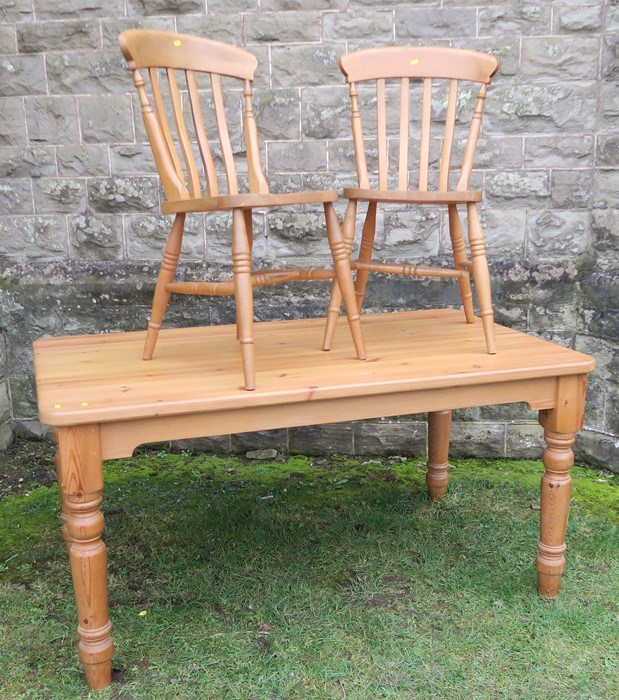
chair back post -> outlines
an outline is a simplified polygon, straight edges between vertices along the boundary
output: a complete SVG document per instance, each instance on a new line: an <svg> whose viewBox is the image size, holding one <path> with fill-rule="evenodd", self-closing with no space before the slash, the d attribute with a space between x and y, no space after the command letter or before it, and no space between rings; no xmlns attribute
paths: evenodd
<svg viewBox="0 0 619 700"><path fill-rule="evenodd" d="M257 127L253 105L251 81L245 79L243 92L244 102L244 118L243 122L246 147L248 171L250 193L269 193L268 184L261 166L258 134Z"/></svg>
<svg viewBox="0 0 619 700"><path fill-rule="evenodd" d="M472 170L478 141L481 129L484 103L486 95L487 84L482 83L478 93L474 113L470 125L465 149L462 162L460 177L456 186L457 191L467 191L469 187Z"/></svg>
<svg viewBox="0 0 619 700"><path fill-rule="evenodd" d="M350 82L349 91L351 102L351 120L353 136L353 142L358 181L360 188L369 188L369 180L362 124L358 101L358 94L355 82Z"/></svg>

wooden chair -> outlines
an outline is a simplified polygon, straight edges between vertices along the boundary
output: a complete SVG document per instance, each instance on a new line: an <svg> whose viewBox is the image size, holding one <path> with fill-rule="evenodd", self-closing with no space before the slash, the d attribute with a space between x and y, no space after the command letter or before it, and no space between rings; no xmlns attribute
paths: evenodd
<svg viewBox="0 0 619 700"><path fill-rule="evenodd" d="M241 348L245 389L255 389L253 322L253 287L297 280L320 280L336 278L342 290L358 359L364 359L365 355L348 254L333 204L337 197L335 190L271 195L261 167L256 122L252 104L252 84L258 60L251 54L234 46L189 35L137 29L124 32L119 37L120 48L133 73L148 137L167 201L162 205L162 213L175 215L156 285L143 356L145 360L151 359L171 293L210 295L234 295L236 304L237 335ZM252 209L259 208L311 204L323 204L329 242L334 262L334 270L318 268L264 270L252 273ZM183 282L175 280L186 214L192 212L212 212L224 210L232 211L231 251L233 275L232 281ZM243 125L249 193L240 193L224 102L222 76L241 80L244 109ZM220 192L215 163L204 119L203 105L207 96L211 98L228 192ZM207 94L198 89L200 74L210 74L210 87ZM196 152L201 162L204 180L198 171Z"/></svg>
<svg viewBox="0 0 619 700"><path fill-rule="evenodd" d="M361 50L342 56L339 63L349 85L352 110L352 130L359 188L345 188L344 195L349 201L343 228L348 250L352 251L358 201L369 202L358 255L351 265L356 271L356 293L359 310L363 303L369 271L415 276L452 277L458 279L466 323L475 322L469 272L474 277L488 354L496 353L489 272L477 206L482 197L481 192L469 190L473 162L480 130L486 87L498 69L498 61L492 56L474 51L434 47L386 47ZM394 203L414 205L446 205L455 269L417 265L388 264L372 261L378 203ZM372 125L377 136L378 177L374 187L370 179L361 115L359 83L375 80L377 109ZM462 121L460 103L467 98L459 90L460 81L479 83L480 87L471 107L471 116L457 180L451 175L456 125ZM421 135L417 149L409 149L411 83L417 84ZM341 291L333 284L323 348L331 347L341 303ZM399 122L390 139L387 123L387 91L392 88L388 81L396 81L395 89L399 89ZM446 107L442 135L435 138L431 131L437 125L432 115L443 96ZM457 205L466 206L469 240L472 262L468 259ZM398 162L397 176L391 177L388 166L389 150ZM417 168L409 173L409 150L417 150ZM430 171L432 144L437 152L438 173ZM409 175L417 187L409 187Z"/></svg>

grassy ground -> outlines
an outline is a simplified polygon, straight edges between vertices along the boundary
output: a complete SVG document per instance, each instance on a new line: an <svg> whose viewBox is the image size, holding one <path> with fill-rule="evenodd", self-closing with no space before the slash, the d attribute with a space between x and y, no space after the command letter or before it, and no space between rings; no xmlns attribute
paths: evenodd
<svg viewBox="0 0 619 700"><path fill-rule="evenodd" d="M104 505L110 561L110 603L116 645L114 685L93 698L302 700L390 698L571 700L619 697L619 490L612 479L577 468L569 532L568 568L559 602L548 603L537 598L533 562L538 525L537 496L541 465L536 462L456 462L449 494L441 505L426 500L421 461L290 458L287 462L250 464L230 458L155 453L107 465ZM75 612L66 556L57 528L58 500L56 488L25 480L0 503L0 698L68 699L89 697L77 660Z"/></svg>

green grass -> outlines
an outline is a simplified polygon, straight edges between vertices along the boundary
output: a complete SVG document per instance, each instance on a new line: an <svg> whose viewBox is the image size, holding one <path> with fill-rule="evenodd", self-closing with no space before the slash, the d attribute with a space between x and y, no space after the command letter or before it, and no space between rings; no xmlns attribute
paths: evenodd
<svg viewBox="0 0 619 700"><path fill-rule="evenodd" d="M27 495L7 496L0 506L0 698L72 698L295 700L388 698L570 700L619 697L619 488L593 471L574 468L575 487L568 535L570 548L560 601L550 603L537 598L533 563L538 525L538 486L542 466L536 462L456 462L449 494L442 504L432 504L425 495L423 463L294 458L282 463L247 463L234 459L160 453L107 464L104 503L109 561L111 618L114 625L116 683L102 693L89 695L78 663L75 611L66 555L58 533L58 499L56 487L38 487Z"/></svg>

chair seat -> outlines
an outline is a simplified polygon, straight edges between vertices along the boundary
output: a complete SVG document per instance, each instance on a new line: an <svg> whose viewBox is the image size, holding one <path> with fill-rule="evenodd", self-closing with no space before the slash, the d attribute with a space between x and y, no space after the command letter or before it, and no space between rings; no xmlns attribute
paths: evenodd
<svg viewBox="0 0 619 700"><path fill-rule="evenodd" d="M372 202L427 204L456 204L482 201L482 191L447 191L443 192L431 191L405 191L383 190L352 188L344 188L344 195L346 199Z"/></svg>
<svg viewBox="0 0 619 700"><path fill-rule="evenodd" d="M310 191L278 194L274 193L259 194L253 193L248 193L191 199L163 203L162 210L164 214L214 211L238 209L268 208L281 206L324 203L337 201L338 195L334 189L324 191Z"/></svg>

